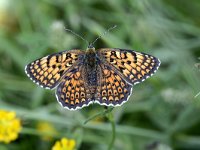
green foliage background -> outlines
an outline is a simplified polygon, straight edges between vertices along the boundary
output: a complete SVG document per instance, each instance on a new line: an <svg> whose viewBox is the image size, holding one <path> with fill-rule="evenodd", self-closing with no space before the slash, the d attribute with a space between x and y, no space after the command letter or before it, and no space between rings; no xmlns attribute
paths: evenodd
<svg viewBox="0 0 200 150"><path fill-rule="evenodd" d="M53 91L46 90L39 87L29 80L24 71L24 67L27 63L51 53L77 48L86 49L87 44L70 33L65 31L64 27L71 29L83 36L87 40L92 41L101 34L108 28L116 24L118 27L105 36L95 44L95 48L110 47L132 49L148 53L158 57L162 63L160 68L154 76L144 82L134 87L132 96L127 103L120 107L115 108L113 111L116 123L116 139L112 150L167 150L171 149L182 150L200 150L200 96L194 97L200 90L200 74L198 69L194 64L199 62L200 52L200 0L162 0L158 1L152 0L7 0L0 0L0 109L16 111L17 115L23 120L23 128L19 138L15 141L7 145L2 143L0 145L0 150L32 150L39 149L46 150L51 148L55 141L63 137L72 138L76 140L77 144L77 149L84 150L103 150L107 149L112 135L110 123L103 117L95 121L91 121L85 125L83 123L87 118L98 113L104 111L103 107L95 104L77 111L73 111L64 110L57 102ZM53 136L53 140L48 141L44 141L41 137L48 134L37 131L36 124L41 121L47 121L53 125L59 134Z"/></svg>

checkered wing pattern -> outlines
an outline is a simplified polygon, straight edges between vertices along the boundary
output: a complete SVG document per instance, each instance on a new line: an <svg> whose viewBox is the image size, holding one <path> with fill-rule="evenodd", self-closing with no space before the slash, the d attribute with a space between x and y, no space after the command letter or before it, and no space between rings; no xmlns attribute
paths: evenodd
<svg viewBox="0 0 200 150"><path fill-rule="evenodd" d="M125 79L121 76L117 70L112 69L112 67L107 63L100 63L98 67L99 68L98 81L97 92L95 100L95 102L101 104L101 105L112 106L118 106L122 104L127 101L132 91L132 85L131 85L125 81Z"/></svg>
<svg viewBox="0 0 200 150"><path fill-rule="evenodd" d="M42 87L49 89L51 89L57 86L59 82L63 77L63 75L67 72L69 68L73 67L77 62L79 62L84 55L84 52L80 50L68 50L70 51L65 51L58 53L52 54L48 56L38 59L29 64L25 67L25 71L32 81L36 83Z"/></svg>
<svg viewBox="0 0 200 150"><path fill-rule="evenodd" d="M147 54L134 51L130 50L119 49L115 49L103 48L104 49L99 49L97 53L101 60L103 60L107 62L121 73L124 77L126 81L133 85L139 83L143 81L154 74L157 70L159 67L160 63L159 59L153 56Z"/></svg>
<svg viewBox="0 0 200 150"><path fill-rule="evenodd" d="M82 65L84 64L78 64L66 73L65 77L63 78L61 82L58 86L56 92L56 96L59 103L64 107L68 109L73 110L79 109L92 103L94 92L93 94L91 86L90 88L85 81L85 66Z"/></svg>

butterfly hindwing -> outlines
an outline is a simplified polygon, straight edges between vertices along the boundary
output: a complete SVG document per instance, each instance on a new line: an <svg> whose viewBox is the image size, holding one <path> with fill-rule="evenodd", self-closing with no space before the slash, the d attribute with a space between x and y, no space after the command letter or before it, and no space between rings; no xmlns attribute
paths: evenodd
<svg viewBox="0 0 200 150"><path fill-rule="evenodd" d="M41 86L45 88L51 89L58 85L58 84L60 80L70 67L73 67L73 65L80 61L84 54L85 53L80 50L68 50L70 51L65 51L58 53L52 54L50 55L36 60L26 66L25 70L27 74L33 81L34 82Z"/></svg>
<svg viewBox="0 0 200 150"><path fill-rule="evenodd" d="M118 49L116 49L103 48L96 51L98 51L98 56L103 60L109 62L109 64L115 68L121 73L123 74L126 79L126 81L132 84L136 84L141 82L143 81L154 74L158 68L160 64L160 60L155 57L147 54L134 51L130 50Z"/></svg>
<svg viewBox="0 0 200 150"><path fill-rule="evenodd" d="M118 106L122 104L127 101L129 97L132 92L132 85L131 85L124 80L123 77L110 67L109 64L105 63L100 63L98 67L100 68L99 71L100 72L98 76L99 82L98 80L97 92L95 100L97 100L94 102L101 104L101 105L112 106Z"/></svg>
<svg viewBox="0 0 200 150"><path fill-rule="evenodd" d="M81 65L83 64L78 64L65 74L65 76L62 80L60 84L58 86L56 92L56 96L59 103L64 107L68 109L73 110L79 109L92 103L93 98L92 100L93 94L89 89L92 89L89 87L87 87L87 85L85 81L85 66Z"/></svg>

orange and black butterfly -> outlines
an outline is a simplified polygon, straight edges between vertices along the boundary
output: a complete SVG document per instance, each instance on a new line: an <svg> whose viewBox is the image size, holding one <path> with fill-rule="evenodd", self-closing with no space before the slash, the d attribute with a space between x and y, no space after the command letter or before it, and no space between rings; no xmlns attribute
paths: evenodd
<svg viewBox="0 0 200 150"><path fill-rule="evenodd" d="M49 55L45 57L36 60L29 64L25 67L25 71L29 78L34 82L44 88L49 89L56 89L56 96L59 103L65 108L72 110L80 109L92 103L97 103L101 105L110 106L119 106L128 100L132 92L133 85L137 84L143 81L153 75L159 67L160 63L159 59L155 57L148 54L137 52L132 50L128 50L116 48L102 48L97 50L90 44L86 51L77 49L65 51Z"/></svg>
<svg viewBox="0 0 200 150"><path fill-rule="evenodd" d="M56 88L56 96L58 101L62 106L71 110L79 109L92 103L97 103L101 105L110 106L119 106L128 100L132 92L132 87L136 84L141 82L153 75L159 67L160 63L159 59L153 56L143 53L137 52L132 50L128 50L115 48L104 48L96 50L94 47L88 47L86 51L76 49L72 50L65 51L53 54L36 60L26 66L25 70L30 79L42 87L48 89L52 89Z"/></svg>

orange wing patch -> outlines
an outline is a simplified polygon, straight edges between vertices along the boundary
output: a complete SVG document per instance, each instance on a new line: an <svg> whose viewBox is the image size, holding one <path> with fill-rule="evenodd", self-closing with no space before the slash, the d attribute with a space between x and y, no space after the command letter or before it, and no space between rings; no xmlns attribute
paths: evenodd
<svg viewBox="0 0 200 150"><path fill-rule="evenodd" d="M59 103L64 107L68 109L73 110L79 109L85 106L87 106L93 102L92 99L94 94L90 91L93 91L88 89L91 89L91 87L87 87L85 81L85 76L84 67L80 65L79 66L75 66L71 71L67 72L65 76L62 80L60 84L58 86L56 92L56 96Z"/></svg>
<svg viewBox="0 0 200 150"><path fill-rule="evenodd" d="M130 84L135 84L139 83L143 81L155 73L158 68L160 64L160 62L157 58L147 54L143 53L136 52L131 50L113 49L99 49L98 52L98 56L99 54L100 58L108 62L116 69L123 75L127 82L132 83Z"/></svg>
<svg viewBox="0 0 200 150"><path fill-rule="evenodd" d="M79 62L84 53L80 50L68 50L70 51L66 51L58 53L53 54L34 61L26 66L25 70L28 76L35 82L42 87L51 89L55 87L59 82L60 80L70 67L72 67L75 63Z"/></svg>
<svg viewBox="0 0 200 150"><path fill-rule="evenodd" d="M101 105L112 106L117 106L122 104L128 100L129 96L131 93L132 86L125 81L121 76L109 67L109 65L105 64L101 64L97 67L101 68L98 70L101 70L98 78L99 80L99 84L98 82L96 97L95 96L96 101L94 102L101 104Z"/></svg>

